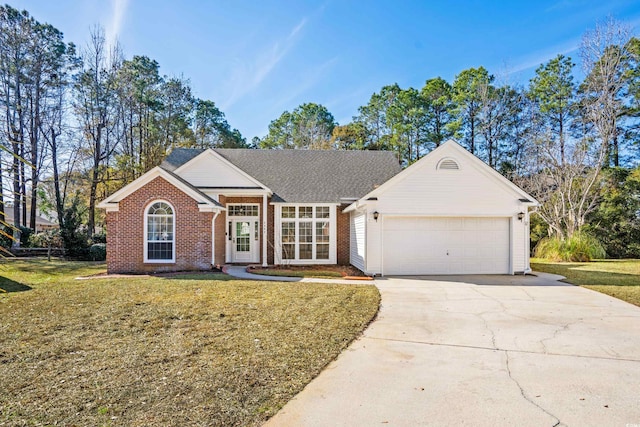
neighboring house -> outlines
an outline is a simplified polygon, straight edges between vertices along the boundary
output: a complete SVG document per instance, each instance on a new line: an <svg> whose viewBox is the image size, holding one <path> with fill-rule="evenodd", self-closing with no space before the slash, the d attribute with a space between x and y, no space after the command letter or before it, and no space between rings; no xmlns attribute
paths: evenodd
<svg viewBox="0 0 640 427"><path fill-rule="evenodd" d="M49 216L48 218L43 214L39 212L36 212L35 232L38 233L49 230L59 228L56 218ZM14 224L13 207L11 206L5 206L5 222L12 225ZM27 210L27 224L29 221L29 213Z"/></svg>
<svg viewBox="0 0 640 427"><path fill-rule="evenodd" d="M402 172L393 153L374 151L257 150L243 149L176 149L161 164L100 203L107 212L107 264L110 273L206 269L227 263L256 264L352 264L368 274L449 274L482 273L509 274L529 271L529 207L538 204L533 198L453 141L448 141Z"/></svg>

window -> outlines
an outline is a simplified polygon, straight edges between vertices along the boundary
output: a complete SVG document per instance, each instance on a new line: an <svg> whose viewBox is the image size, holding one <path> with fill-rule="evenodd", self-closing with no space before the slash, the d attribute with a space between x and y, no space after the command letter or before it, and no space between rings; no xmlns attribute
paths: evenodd
<svg viewBox="0 0 640 427"><path fill-rule="evenodd" d="M335 218L334 213L334 207L324 206L302 205L304 206L281 206L280 211L280 216L281 259L304 262L324 261L331 262L331 248L332 236Z"/></svg>
<svg viewBox="0 0 640 427"><path fill-rule="evenodd" d="M228 212L227 216L240 216L257 217L259 214L259 205L227 205Z"/></svg>
<svg viewBox="0 0 640 427"><path fill-rule="evenodd" d="M295 259L295 243L296 239L295 226L295 222L283 222L282 225L282 258L288 260Z"/></svg>
<svg viewBox="0 0 640 427"><path fill-rule="evenodd" d="M173 262L175 258L174 256L175 236L174 232L175 226L175 220L173 208L167 203L162 201L158 201L150 205L146 213L145 261L150 262Z"/></svg>

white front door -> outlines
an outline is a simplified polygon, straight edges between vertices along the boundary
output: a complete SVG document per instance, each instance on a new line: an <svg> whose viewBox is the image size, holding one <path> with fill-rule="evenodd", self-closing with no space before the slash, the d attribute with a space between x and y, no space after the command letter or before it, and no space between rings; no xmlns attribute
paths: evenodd
<svg viewBox="0 0 640 427"><path fill-rule="evenodd" d="M237 263L242 263L257 262L255 258L257 245L256 234L256 221L248 219L235 219L231 221L232 223L232 262Z"/></svg>

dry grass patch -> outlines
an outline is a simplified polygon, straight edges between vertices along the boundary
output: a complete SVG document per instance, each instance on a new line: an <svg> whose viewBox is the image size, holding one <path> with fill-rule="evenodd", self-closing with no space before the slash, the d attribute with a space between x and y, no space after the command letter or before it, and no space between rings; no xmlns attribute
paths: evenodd
<svg viewBox="0 0 640 427"><path fill-rule="evenodd" d="M327 265L325 266L301 266L282 265L278 266L271 266L267 267L257 266L252 266L248 268L251 273L272 276L296 277L311 278L341 278L346 276L365 277L364 273L352 266Z"/></svg>
<svg viewBox="0 0 640 427"><path fill-rule="evenodd" d="M81 274L97 273L105 266L84 263L54 262L45 274L40 271L49 265L21 261L5 264L0 271L1 280L18 283L31 289L0 294L0 414L0 425L123 425L132 426L165 425L171 426L210 425L215 426L260 425L298 392L352 341L374 317L379 303L379 294L374 286L238 281L223 275L201 274L160 278L126 278L77 281L72 278Z"/></svg>
<svg viewBox="0 0 640 427"><path fill-rule="evenodd" d="M628 302L635 305L640 306L640 260L601 260L585 263L571 263L555 262L539 259L531 259L532 270L564 275L567 282L585 287L603 293Z"/></svg>

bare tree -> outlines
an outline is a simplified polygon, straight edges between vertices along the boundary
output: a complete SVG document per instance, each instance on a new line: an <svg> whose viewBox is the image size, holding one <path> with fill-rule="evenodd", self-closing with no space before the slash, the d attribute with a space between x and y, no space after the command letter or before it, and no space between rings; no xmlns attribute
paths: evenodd
<svg viewBox="0 0 640 427"><path fill-rule="evenodd" d="M581 105L585 118L594 128L600 141L604 147L605 165L620 166L619 156L620 122L625 110L623 91L626 85L626 75L625 71L628 67L629 52L627 51L631 32L628 26L609 18L606 22L597 24L594 30L586 32L582 40L581 48L582 64L585 77L581 87L582 96Z"/></svg>
<svg viewBox="0 0 640 427"><path fill-rule="evenodd" d="M82 137L86 144L89 161L89 204L87 229L92 235L95 231L95 213L98 185L102 182L106 163L116 150L118 141L114 131L117 125L116 116L116 99L113 88L115 76L121 60L121 53L117 47L109 51L106 45L104 32L102 28L97 28L92 31L90 41L86 49L81 52L83 67L75 85L76 94L74 107L82 132Z"/></svg>

